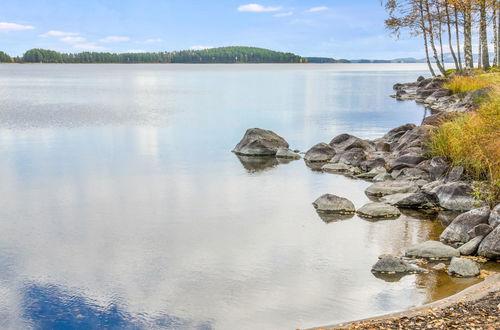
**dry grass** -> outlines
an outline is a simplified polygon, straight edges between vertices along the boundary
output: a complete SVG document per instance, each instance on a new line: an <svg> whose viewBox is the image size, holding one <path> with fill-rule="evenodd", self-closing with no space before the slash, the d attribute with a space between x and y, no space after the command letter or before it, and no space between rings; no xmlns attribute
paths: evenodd
<svg viewBox="0 0 500 330"><path fill-rule="evenodd" d="M496 83L500 83L500 73L493 73L491 74L482 74L474 76L457 76L453 77L450 81L444 84L443 87L452 90L453 93L464 93L469 92L486 87L494 85Z"/></svg>

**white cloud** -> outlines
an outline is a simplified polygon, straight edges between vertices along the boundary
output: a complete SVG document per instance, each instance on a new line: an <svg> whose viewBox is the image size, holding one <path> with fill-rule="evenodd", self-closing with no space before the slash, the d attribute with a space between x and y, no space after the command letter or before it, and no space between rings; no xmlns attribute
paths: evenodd
<svg viewBox="0 0 500 330"><path fill-rule="evenodd" d="M87 40L83 37L74 37L68 36L66 37L65 37L58 39L62 42L73 44L74 43L81 43Z"/></svg>
<svg viewBox="0 0 500 330"><path fill-rule="evenodd" d="M94 43L85 43L81 44L78 44L74 45L74 48L82 50L93 51L99 51L106 50L106 48L102 46L97 45Z"/></svg>
<svg viewBox="0 0 500 330"><path fill-rule="evenodd" d="M162 39L158 38L150 38L152 39L147 39L143 42L146 43L159 43L163 41Z"/></svg>
<svg viewBox="0 0 500 330"><path fill-rule="evenodd" d="M104 43L117 42L122 42L129 41L130 39L129 37L119 36L108 36L104 38L99 40L99 41Z"/></svg>
<svg viewBox="0 0 500 330"><path fill-rule="evenodd" d="M238 7L238 11L243 12L273 12L278 11L282 9L282 7L269 7L263 6L259 4L245 4L247 5L242 5Z"/></svg>
<svg viewBox="0 0 500 330"><path fill-rule="evenodd" d="M15 23L1 22L0 23L0 32L19 31L27 30L31 30L35 28L35 27L28 25L23 25Z"/></svg>
<svg viewBox="0 0 500 330"><path fill-rule="evenodd" d="M202 50L214 48L213 46L206 46L200 45L197 45L190 47L190 50Z"/></svg>
<svg viewBox="0 0 500 330"><path fill-rule="evenodd" d="M283 17L292 16L294 14L293 11L289 11L287 12L279 13L274 15L274 17Z"/></svg>
<svg viewBox="0 0 500 330"><path fill-rule="evenodd" d="M130 49L132 50L128 50L124 53L146 53L147 51L139 49Z"/></svg>
<svg viewBox="0 0 500 330"><path fill-rule="evenodd" d="M316 12L325 11L329 10L329 8L325 6L321 6L319 7L313 7L308 10L308 12Z"/></svg>
<svg viewBox="0 0 500 330"><path fill-rule="evenodd" d="M79 33L69 32L60 31L56 30L51 30L39 36L42 37L62 37L71 36L75 36L79 35Z"/></svg>

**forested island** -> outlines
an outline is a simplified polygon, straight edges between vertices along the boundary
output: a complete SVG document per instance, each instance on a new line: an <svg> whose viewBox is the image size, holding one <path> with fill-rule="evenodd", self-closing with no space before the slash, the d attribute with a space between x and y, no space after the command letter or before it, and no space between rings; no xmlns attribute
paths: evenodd
<svg viewBox="0 0 500 330"><path fill-rule="evenodd" d="M0 62L31 63L297 63L306 62L306 60L300 56L291 53L279 52L261 48L253 47L221 47L201 50L189 50L166 52L126 53L91 52L71 53L62 53L51 50L39 49L32 49L27 51L20 57L13 58L9 56L4 52L0 52Z"/></svg>

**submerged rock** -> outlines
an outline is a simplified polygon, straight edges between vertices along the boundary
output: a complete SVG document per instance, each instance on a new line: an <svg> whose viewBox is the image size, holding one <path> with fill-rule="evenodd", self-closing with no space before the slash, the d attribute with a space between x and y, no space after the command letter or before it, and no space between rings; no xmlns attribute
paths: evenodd
<svg viewBox="0 0 500 330"><path fill-rule="evenodd" d="M470 239L468 232L476 226L480 224L486 224L488 220L490 212L489 207L483 207L483 208L471 210L456 217L450 224L442 233L440 236L440 240L448 244L456 245L460 245L469 241Z"/></svg>
<svg viewBox="0 0 500 330"><path fill-rule="evenodd" d="M488 258L495 259L500 259L500 226L498 226L483 239L478 249L478 255Z"/></svg>
<svg viewBox="0 0 500 330"><path fill-rule="evenodd" d="M399 193L417 192L420 189L416 183L408 181L393 181L391 182L377 182L368 187L365 191L366 194L372 196L380 196L391 195Z"/></svg>
<svg viewBox="0 0 500 330"><path fill-rule="evenodd" d="M456 249L444 244L438 241L428 241L415 245L407 249L404 256L410 257L429 258L433 258L438 259L445 258L460 257L460 252Z"/></svg>
<svg viewBox="0 0 500 330"><path fill-rule="evenodd" d="M448 273L451 275L457 275L463 277L473 277L479 275L480 269L477 263L469 259L459 258L452 258L452 259L448 268Z"/></svg>
<svg viewBox="0 0 500 330"><path fill-rule="evenodd" d="M355 209L354 204L350 201L348 199L331 194L324 194L313 202L313 206L315 207L318 212L330 213L347 214L351 214L355 213Z"/></svg>
<svg viewBox="0 0 500 330"><path fill-rule="evenodd" d="M410 264L406 262L400 258L390 255L386 255L380 259L373 265L371 270L372 272L388 274L403 273L409 273L426 272L426 270Z"/></svg>
<svg viewBox="0 0 500 330"><path fill-rule="evenodd" d="M473 209L475 200L471 195L473 191L472 187L468 184L464 182L453 182L449 183L443 184L437 186L430 191L435 194L439 202L439 205L446 209L460 211L467 211Z"/></svg>
<svg viewBox="0 0 500 330"><path fill-rule="evenodd" d="M247 130L244 136L234 149L233 152L239 155L252 156L275 156L279 147L288 148L289 144L283 138L272 131L258 128L253 128Z"/></svg>
<svg viewBox="0 0 500 330"><path fill-rule="evenodd" d="M400 211L395 207L388 204L382 203L373 202L364 205L359 210L358 208L357 212L360 216L370 218L394 218L400 216Z"/></svg>
<svg viewBox="0 0 500 330"><path fill-rule="evenodd" d="M305 154L304 159L309 162L326 162L331 160L335 155L335 150L329 145L325 143L319 143L314 146Z"/></svg>

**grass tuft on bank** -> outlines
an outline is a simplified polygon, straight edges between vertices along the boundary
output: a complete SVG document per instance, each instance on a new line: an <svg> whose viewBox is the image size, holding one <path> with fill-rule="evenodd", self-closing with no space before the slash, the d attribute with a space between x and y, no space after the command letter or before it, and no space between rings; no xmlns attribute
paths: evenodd
<svg viewBox="0 0 500 330"><path fill-rule="evenodd" d="M500 203L500 73L493 73L469 77L456 76L444 86L456 92L464 92L486 87L491 87L487 97L482 99L477 111L465 113L448 122L443 123L432 136L430 147L434 156L443 156L450 160L454 166L463 166L472 179L489 182L476 191L477 197L488 200L491 204Z"/></svg>

